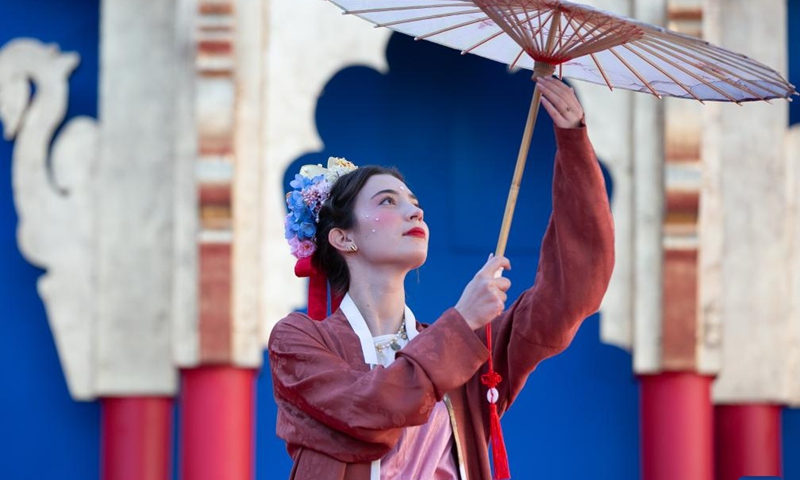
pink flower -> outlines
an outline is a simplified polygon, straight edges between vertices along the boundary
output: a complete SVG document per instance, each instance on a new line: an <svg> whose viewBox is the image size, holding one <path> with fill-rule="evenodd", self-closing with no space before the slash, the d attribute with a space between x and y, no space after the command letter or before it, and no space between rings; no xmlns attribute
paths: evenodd
<svg viewBox="0 0 800 480"><path fill-rule="evenodd" d="M299 259L309 257L313 254L316 249L316 246L314 242L310 240L299 241L297 237L294 237L288 240L290 245L292 255Z"/></svg>

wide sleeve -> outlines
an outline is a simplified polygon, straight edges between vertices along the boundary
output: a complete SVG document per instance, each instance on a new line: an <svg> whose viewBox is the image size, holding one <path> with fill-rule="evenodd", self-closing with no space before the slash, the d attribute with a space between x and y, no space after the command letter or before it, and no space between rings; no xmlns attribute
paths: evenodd
<svg viewBox="0 0 800 480"><path fill-rule="evenodd" d="M538 268L533 286L522 294L507 311L492 322L494 368L504 379L499 388L500 398L497 406L504 411L520 391L528 376L540 361L561 352L569 345L583 320L598 310L608 285L614 264L614 241L613 222L603 176L585 129L585 127L570 129L556 129L557 149L552 190L553 210L542 243Z"/></svg>
<svg viewBox="0 0 800 480"><path fill-rule="evenodd" d="M328 337L317 323L300 314L293 314L276 324L269 341L269 357L275 397L279 405L279 435L290 443L301 444L343 459L342 454L334 455L344 444L374 450L377 459L394 445L403 427L425 423L434 405L446 392L466 383L488 358L488 350L455 309L450 309L431 326L425 329L398 353L395 360L389 367L377 366L370 370L363 364L354 366L335 352L337 339ZM280 420L287 422L281 429Z"/></svg>

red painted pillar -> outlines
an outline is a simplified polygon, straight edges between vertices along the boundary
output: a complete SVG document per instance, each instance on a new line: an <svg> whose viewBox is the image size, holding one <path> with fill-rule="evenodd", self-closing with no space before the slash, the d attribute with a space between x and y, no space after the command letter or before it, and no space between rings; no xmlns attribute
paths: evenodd
<svg viewBox="0 0 800 480"><path fill-rule="evenodd" d="M689 372L670 372L661 374L640 376L641 401L642 480L713 480L713 411L710 392L712 377Z"/></svg>
<svg viewBox="0 0 800 480"><path fill-rule="evenodd" d="M204 366L182 371L180 445L180 479L185 480L252 480L254 472L254 422L255 370L226 366Z"/></svg>
<svg viewBox="0 0 800 480"><path fill-rule="evenodd" d="M171 478L170 471L172 415L173 398L168 397L119 397L115 398L102 398L101 403L101 480L167 480Z"/></svg>
<svg viewBox="0 0 800 480"><path fill-rule="evenodd" d="M743 476L781 476L781 406L769 404L753 404L749 405L723 405L715 407L715 446L716 480L737 480Z"/></svg>

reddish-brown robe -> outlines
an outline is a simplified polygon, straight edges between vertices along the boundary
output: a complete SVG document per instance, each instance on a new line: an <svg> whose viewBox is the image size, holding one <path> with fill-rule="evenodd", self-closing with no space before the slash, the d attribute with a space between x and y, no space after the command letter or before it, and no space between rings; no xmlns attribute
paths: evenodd
<svg viewBox="0 0 800 480"><path fill-rule="evenodd" d="M485 346L484 329L473 332L455 309L449 309L430 326L421 327L421 333L399 353L392 366L370 368L364 361L359 339L340 310L321 322L294 312L275 325L269 340L269 360L278 410L277 435L285 440L294 464L290 478L298 480L370 480L370 462L380 458L392 448L404 427L425 423L435 402L448 393L456 418L459 438L469 480L491 479L488 452L488 419L485 389L479 378L489 354ZM553 212L543 240L536 281L510 308L492 322L494 367L502 377L498 407L502 414L514 400L538 362L567 348L584 318L596 311L606 290L614 263L613 223L602 173L584 128L556 129L557 152L553 185Z"/></svg>

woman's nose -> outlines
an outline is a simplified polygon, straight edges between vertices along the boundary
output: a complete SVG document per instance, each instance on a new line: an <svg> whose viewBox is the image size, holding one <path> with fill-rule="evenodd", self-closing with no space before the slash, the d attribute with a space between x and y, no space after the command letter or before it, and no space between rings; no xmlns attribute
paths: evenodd
<svg viewBox="0 0 800 480"><path fill-rule="evenodd" d="M412 204L411 206L411 210L409 216L410 219L415 220L422 221L424 216L424 213L422 209L418 206Z"/></svg>

